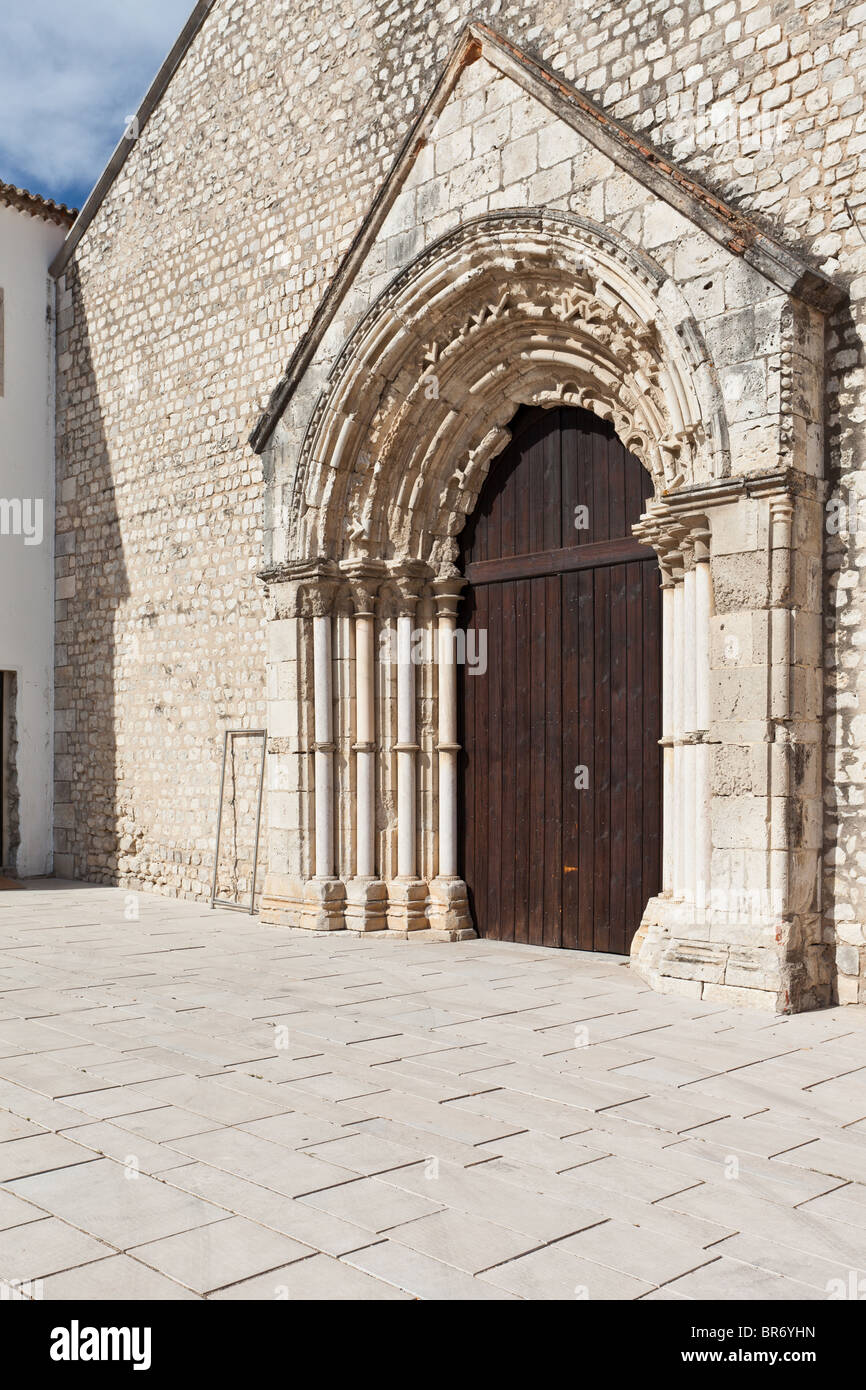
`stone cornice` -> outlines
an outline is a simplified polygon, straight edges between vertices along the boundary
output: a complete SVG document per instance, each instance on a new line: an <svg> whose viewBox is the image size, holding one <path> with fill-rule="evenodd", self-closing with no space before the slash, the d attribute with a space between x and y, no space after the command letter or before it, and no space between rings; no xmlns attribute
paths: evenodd
<svg viewBox="0 0 866 1390"><path fill-rule="evenodd" d="M784 494L822 499L828 489L825 481L793 469L779 469L760 474L738 475L680 487L673 491L663 493L653 504L671 512L694 512L736 501L742 496L753 497L767 497Z"/></svg>

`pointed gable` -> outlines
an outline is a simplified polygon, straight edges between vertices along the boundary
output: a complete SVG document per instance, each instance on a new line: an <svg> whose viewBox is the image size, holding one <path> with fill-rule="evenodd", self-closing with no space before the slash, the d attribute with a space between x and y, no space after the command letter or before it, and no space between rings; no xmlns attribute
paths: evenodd
<svg viewBox="0 0 866 1390"><path fill-rule="evenodd" d="M678 282L701 279L706 288L694 287L694 295L711 296L713 273L737 280L744 303L757 302L775 290L826 311L842 298L839 289L741 212L724 202L607 114L565 80L484 25L474 23L465 29L425 108L367 214L347 254L250 437L252 448L261 453L311 363L326 368L351 330L386 284L427 246L471 217L512 207L569 211L624 232L631 242L653 253Z"/></svg>

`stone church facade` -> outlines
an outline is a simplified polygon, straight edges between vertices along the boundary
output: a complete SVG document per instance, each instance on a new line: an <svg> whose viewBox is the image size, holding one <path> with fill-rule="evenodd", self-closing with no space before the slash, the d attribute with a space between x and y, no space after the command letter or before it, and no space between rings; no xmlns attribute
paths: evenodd
<svg viewBox="0 0 866 1390"><path fill-rule="evenodd" d="M523 411L572 412L604 423L647 473L647 500L630 533L659 564L660 880L633 923L632 964L657 990L784 1011L866 1001L858 502L863 436L862 301L866 295L866 119L862 94L866 6L840 4L449 5L421 11L219 0L200 4L54 266L58 284L56 869L73 875L197 897L209 894L221 739L227 727L267 728L266 859L259 911L274 927L454 937L485 929L463 877L465 826L458 628L468 587L460 546ZM228 889L250 891L246 827L253 796L239 768L231 793Z"/></svg>

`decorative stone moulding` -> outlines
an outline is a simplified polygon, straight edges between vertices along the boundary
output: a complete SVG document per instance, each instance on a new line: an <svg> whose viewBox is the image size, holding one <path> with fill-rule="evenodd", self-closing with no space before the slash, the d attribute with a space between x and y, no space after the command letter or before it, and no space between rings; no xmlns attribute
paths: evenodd
<svg viewBox="0 0 866 1390"><path fill-rule="evenodd" d="M650 504L634 533L657 550L662 574L663 634L663 868L661 893L648 903L631 951L634 966L655 987L663 991L789 1011L829 1004L833 996L831 951L822 932L819 870L821 811L820 566L823 484L802 475L780 473L776 478L734 479L712 488L696 487Z"/></svg>
<svg viewBox="0 0 866 1390"><path fill-rule="evenodd" d="M722 395L698 328L673 283L652 262L593 224L565 214L531 212L471 221L429 248L383 293L335 360L307 428L296 471L284 560L315 553L349 558L373 555L426 561L435 574L456 555L455 538L471 512L491 462L509 441L508 424L521 404L581 406L612 422L624 444L647 466L660 492L685 482L724 477L730 468Z"/></svg>
<svg viewBox="0 0 866 1390"><path fill-rule="evenodd" d="M786 350L766 374L782 387L760 406L760 454L752 455L749 429L739 425L735 450L717 368L679 287L648 256L599 226L564 213L513 211L464 223L404 268L361 316L331 327L297 396L271 438L271 560L264 574L272 607L271 728L298 740L271 740L271 865L262 907L263 920L285 925L455 939L472 933L465 883L459 878L455 632L462 579L456 568L459 535L520 405L577 405L607 419L653 477L654 497L634 532L658 553L663 610L663 871L661 892L648 903L632 951L633 966L658 990L782 1010L813 1007L833 997L828 948L822 940L817 882L820 841L820 580L822 547L820 458L822 317L768 284ZM766 468L768 438L776 461Z"/></svg>

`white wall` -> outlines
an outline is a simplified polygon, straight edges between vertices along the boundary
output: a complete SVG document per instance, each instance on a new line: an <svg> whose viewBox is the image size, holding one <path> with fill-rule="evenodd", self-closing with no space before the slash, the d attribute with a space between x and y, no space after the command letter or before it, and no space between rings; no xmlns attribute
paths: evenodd
<svg viewBox="0 0 866 1390"><path fill-rule="evenodd" d="M48 266L64 236L64 228L0 204L0 284L4 299L4 382L0 405L0 669L17 672L17 767L20 838L17 860L18 873L23 876L51 872L51 847L53 722L54 459L53 394L54 287L48 276ZM24 534L3 534L2 499L42 499L42 541L25 544Z"/></svg>

